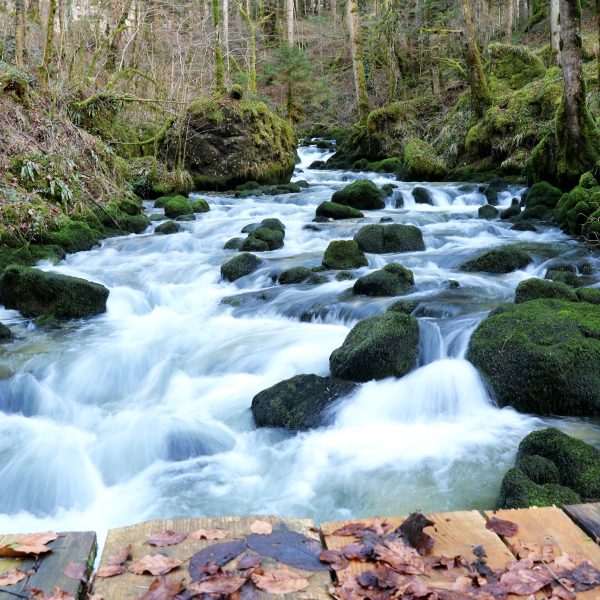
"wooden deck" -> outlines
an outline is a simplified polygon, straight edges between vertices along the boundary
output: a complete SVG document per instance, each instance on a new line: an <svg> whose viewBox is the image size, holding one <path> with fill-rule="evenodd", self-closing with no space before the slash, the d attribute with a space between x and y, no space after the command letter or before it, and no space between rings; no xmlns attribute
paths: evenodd
<svg viewBox="0 0 600 600"><path fill-rule="evenodd" d="M242 548L234 557L214 558L225 569L236 569L242 559L259 566L267 573L281 569L293 572L305 581L305 589L293 593L271 594L253 589L249 598L283 598L287 600L321 600L331 597L332 586L375 566L352 559L348 568L336 571L303 569L297 566L284 565L263 552L257 554L250 541L257 528L271 527L274 532L296 532L312 540L313 550L339 550L356 540L351 536L331 535L337 530L351 523L374 524L374 518L316 524L312 520L254 516L153 521L109 531L99 565L100 569L115 563L114 555L131 543L131 551L122 574L112 577L94 577L90 586L94 600L137 600L147 595L157 575L133 573L128 569L143 557L161 555L181 562L168 575L180 588L190 583L190 559L198 552L212 546L229 543ZM566 554L585 558L600 570L600 503L568 506L561 510L555 507L479 512L475 510L427 515L436 525L425 530L434 538L434 556L452 557L460 555L470 560L474 559L473 549L480 546L485 549L487 565L493 569L502 569L510 562L516 560L522 543L553 547ZM49 597L58 589L67 592L77 600L84 600L88 591L84 581L66 577L65 570L70 563L86 566L88 573L95 559L96 537L94 533L64 533L49 545L52 551L37 558L0 558L0 577L16 567L28 575L13 585L0 586L0 600L32 597L32 589L42 589ZM514 537L503 537L486 528L486 522L494 516L517 524L518 532ZM418 576L423 582L440 590L450 589L451 581L440 568ZM155 547L147 543L152 535L169 530L186 538L176 544ZM576 597L582 600L600 599L600 587L578 593ZM404 516L384 518L392 529L406 520ZM16 536L0 536L0 548ZM510 595L511 598L535 597ZM209 539L201 539L207 530Z"/></svg>

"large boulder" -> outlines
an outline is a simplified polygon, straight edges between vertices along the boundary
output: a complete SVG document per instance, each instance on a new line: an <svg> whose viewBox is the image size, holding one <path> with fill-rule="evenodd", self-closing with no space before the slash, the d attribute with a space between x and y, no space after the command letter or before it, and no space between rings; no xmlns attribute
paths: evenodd
<svg viewBox="0 0 600 600"><path fill-rule="evenodd" d="M335 203L350 206L356 209L361 210L381 209L385 207L384 199L385 195L372 181L365 179L360 179L337 191L333 195L331 200Z"/></svg>
<svg viewBox="0 0 600 600"><path fill-rule="evenodd" d="M462 264L460 268L462 271L471 272L475 272L479 271L497 274L502 274L525 268L532 260L530 256L522 250L508 246L490 250L479 256Z"/></svg>
<svg viewBox="0 0 600 600"><path fill-rule="evenodd" d="M386 225L373 224L362 227L353 238L363 252L380 254L383 253L394 253L420 251L425 250L425 247L421 231L418 227L411 225L394 224Z"/></svg>
<svg viewBox="0 0 600 600"><path fill-rule="evenodd" d="M509 191L509 187L507 182L502 179L494 179L489 182L483 192L489 204L496 206L499 202L499 193Z"/></svg>
<svg viewBox="0 0 600 600"><path fill-rule="evenodd" d="M423 204L434 205L434 199L431 190L422 186L416 186L411 193L416 203Z"/></svg>
<svg viewBox="0 0 600 600"><path fill-rule="evenodd" d="M262 260L254 255L249 253L242 253L232 258L221 265L221 274L223 278L231 282L232 282L255 271L262 264Z"/></svg>
<svg viewBox="0 0 600 600"><path fill-rule="evenodd" d="M281 285L294 284L299 284L304 282L314 275L313 271L312 271L306 267L299 266L297 267L293 267L283 271L278 277L278 281Z"/></svg>
<svg viewBox="0 0 600 600"><path fill-rule="evenodd" d="M520 303L542 298L554 298L575 302L579 301L577 295L573 289L564 283L560 282L552 281L546 279L530 278L519 283L516 289L515 298L515 303Z"/></svg>
<svg viewBox="0 0 600 600"><path fill-rule="evenodd" d="M0 301L7 308L17 309L24 317L35 317L46 315L59 319L69 319L86 317L105 312L109 290L101 284L90 282L84 279L46 272L23 266L11 265L4 272L0 280Z"/></svg>
<svg viewBox="0 0 600 600"><path fill-rule="evenodd" d="M594 226L590 227L590 224L597 224L599 215L597 211L600 207L600 187L589 189L578 186L567 193L563 194L557 204L556 209L556 218L561 228L566 232L575 235L586 234L588 229L595 230Z"/></svg>
<svg viewBox="0 0 600 600"><path fill-rule="evenodd" d="M369 265L366 257L354 240L336 240L330 242L324 254L322 265L325 269L345 270L358 268Z"/></svg>
<svg viewBox="0 0 600 600"><path fill-rule="evenodd" d="M354 284L353 288L354 294L361 294L369 296L394 296L404 294L410 290L414 284L413 272L399 264L391 263L381 269L359 278Z"/></svg>
<svg viewBox="0 0 600 600"><path fill-rule="evenodd" d="M158 225L155 229L155 233L161 235L167 235L177 233L180 231L181 227L180 224L170 220Z"/></svg>
<svg viewBox="0 0 600 600"><path fill-rule="evenodd" d="M172 219L185 215L193 215L194 211L190 202L182 196L174 196L165 200L164 207L165 216Z"/></svg>
<svg viewBox="0 0 600 600"><path fill-rule="evenodd" d="M193 102L182 117L168 133L162 152L171 165L176 165L180 152L180 140L185 139L184 167L192 176L196 189L230 189L246 181L252 180L262 184L288 183L295 165L295 136L289 123L276 115L263 103L246 99L238 100L223 97L218 99L200 99Z"/></svg>
<svg viewBox="0 0 600 600"><path fill-rule="evenodd" d="M348 219L363 218L364 214L360 211L350 206L334 202L324 201L316 208L316 216L319 217L330 218L335 220Z"/></svg>
<svg viewBox="0 0 600 600"><path fill-rule="evenodd" d="M0 343L5 342L10 340L14 337L11 331L7 326L2 323L0 323Z"/></svg>
<svg viewBox="0 0 600 600"><path fill-rule="evenodd" d="M263 251L274 250L282 248L284 244L285 233L281 230L269 227L261 226L251 232L243 243L241 249L245 251L253 251L258 252Z"/></svg>
<svg viewBox="0 0 600 600"><path fill-rule="evenodd" d="M545 414L600 416L600 323L597 306L586 302L574 302L552 299L539 299L512 305L505 305L492 312L478 327L471 338L467 357L483 374L493 390L498 403L502 406L510 405L520 411Z"/></svg>
<svg viewBox="0 0 600 600"><path fill-rule="evenodd" d="M404 145L398 174L401 179L408 181L434 181L442 179L447 175L447 168L443 159L436 154L435 150L430 144L423 140L416 138L410 138Z"/></svg>
<svg viewBox="0 0 600 600"><path fill-rule="evenodd" d="M539 218L544 219L551 217L562 195L561 190L544 181L533 184L523 196L521 202L525 209L521 216L525 219L535 219Z"/></svg>
<svg viewBox="0 0 600 600"><path fill-rule="evenodd" d="M251 408L257 427L280 427L295 431L306 430L316 427L324 423L324 412L334 401L351 393L355 388L356 384L332 377L322 377L310 374L305 374L292 377L260 392L253 398Z"/></svg>
<svg viewBox="0 0 600 600"><path fill-rule="evenodd" d="M335 377L361 382L393 376L402 377L415 366L419 342L419 328L417 320L412 316L398 312L385 312L362 320L353 327L340 348L336 349L330 356L330 370Z"/></svg>
<svg viewBox="0 0 600 600"><path fill-rule="evenodd" d="M482 219L491 220L496 219L499 213L498 209L491 205L487 204L482 206L478 210L478 217Z"/></svg>

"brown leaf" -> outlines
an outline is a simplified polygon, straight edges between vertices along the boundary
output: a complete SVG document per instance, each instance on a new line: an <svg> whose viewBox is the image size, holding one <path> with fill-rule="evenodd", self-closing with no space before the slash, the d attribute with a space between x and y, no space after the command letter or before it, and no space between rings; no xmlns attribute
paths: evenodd
<svg viewBox="0 0 600 600"><path fill-rule="evenodd" d="M358 582L364 587L370 589L390 590L394 592L404 588L408 580L404 577L388 567L377 567L372 570L366 571L357 576Z"/></svg>
<svg viewBox="0 0 600 600"><path fill-rule="evenodd" d="M346 569L349 565L348 561L340 551L332 550L326 550L321 552L319 557L321 561L329 564L331 568L336 571Z"/></svg>
<svg viewBox="0 0 600 600"><path fill-rule="evenodd" d="M139 600L172 600L182 590L183 584L163 575L162 577L154 579L149 588L147 593L142 596Z"/></svg>
<svg viewBox="0 0 600 600"><path fill-rule="evenodd" d="M145 573L149 573L156 576L163 575L168 573L181 565L184 561L160 554L154 555L146 555L130 565L128 569L130 572L141 575Z"/></svg>
<svg viewBox="0 0 600 600"><path fill-rule="evenodd" d="M32 600L75 600L74 596L67 592L57 587L54 590L53 594L49 596L42 590L34 588L27 588L31 595L30 598Z"/></svg>
<svg viewBox="0 0 600 600"><path fill-rule="evenodd" d="M19 582L28 576L17 568L13 568L6 572L0 574L0 586L9 586Z"/></svg>
<svg viewBox="0 0 600 600"><path fill-rule="evenodd" d="M106 565L99 568L95 575L97 577L102 578L106 578L115 576L120 575L126 572L125 566L121 565Z"/></svg>
<svg viewBox="0 0 600 600"><path fill-rule="evenodd" d="M188 534L188 538L189 537L196 540L206 539L207 540L213 540L222 539L227 536L227 532L220 529L199 529L195 531Z"/></svg>
<svg viewBox="0 0 600 600"><path fill-rule="evenodd" d="M257 587L266 592L272 594L284 594L304 591L309 587L310 583L307 579L291 571L282 569L269 572L266 572L262 575L254 572L251 577Z"/></svg>
<svg viewBox="0 0 600 600"><path fill-rule="evenodd" d="M364 531L368 527L365 523L359 522L348 524L327 535L349 537L355 536L360 532Z"/></svg>
<svg viewBox="0 0 600 600"><path fill-rule="evenodd" d="M546 571L537 568L535 569L512 569L502 574L500 578L500 586L505 593L510 593L520 595L534 594L555 579Z"/></svg>
<svg viewBox="0 0 600 600"><path fill-rule="evenodd" d="M574 590L578 592L592 589L600 586L600 571L588 562L584 562L577 567L568 571L561 573L561 577L565 578L572 582Z"/></svg>
<svg viewBox="0 0 600 600"><path fill-rule="evenodd" d="M63 573L67 578L80 581L87 582L87 578L86 574L87 566L81 563L75 563L71 561L64 570Z"/></svg>
<svg viewBox="0 0 600 600"><path fill-rule="evenodd" d="M433 538L422 530L436 524L420 512L415 512L408 516L406 520L396 529L396 533L402 536L409 545L416 549L419 554L423 556L430 552L433 548L434 544Z"/></svg>
<svg viewBox="0 0 600 600"><path fill-rule="evenodd" d="M187 536L185 533L180 533L170 530L162 530L164 531L157 532L151 535L146 542L149 545L158 547L162 547L176 545L185 540Z"/></svg>
<svg viewBox="0 0 600 600"><path fill-rule="evenodd" d="M51 551L51 548L47 547L46 544L57 539L59 536L54 532L44 532L19 536L9 541L0 547L0 557L11 558L17 558L25 556L38 555Z"/></svg>
<svg viewBox="0 0 600 600"><path fill-rule="evenodd" d="M406 546L400 542L391 540L387 540L383 543L374 545L373 551L377 558L383 561L399 573L404 574L425 574L425 565L418 553L414 548Z"/></svg>
<svg viewBox="0 0 600 600"><path fill-rule="evenodd" d="M230 572L222 572L222 571L208 577L200 582L191 584L187 587L187 591L196 594L232 594L238 591L246 582L246 578L237 576Z"/></svg>
<svg viewBox="0 0 600 600"><path fill-rule="evenodd" d="M366 562L367 560L368 552L364 544L355 542L345 546L341 548L341 553L349 560L358 560L362 562Z"/></svg>
<svg viewBox="0 0 600 600"><path fill-rule="evenodd" d="M130 558L132 550L132 544L128 544L118 549L114 554L113 554L108 557L106 564L110 566L122 565Z"/></svg>
<svg viewBox="0 0 600 600"><path fill-rule="evenodd" d="M517 524L507 520L501 519L497 517L493 517L488 521L486 523L486 528L491 531L495 533L504 537L511 537L515 536L518 532L518 526Z"/></svg>
<svg viewBox="0 0 600 600"><path fill-rule="evenodd" d="M255 520L250 527L251 532L255 534L266 535L270 535L273 531L272 525L266 521L260 520Z"/></svg>

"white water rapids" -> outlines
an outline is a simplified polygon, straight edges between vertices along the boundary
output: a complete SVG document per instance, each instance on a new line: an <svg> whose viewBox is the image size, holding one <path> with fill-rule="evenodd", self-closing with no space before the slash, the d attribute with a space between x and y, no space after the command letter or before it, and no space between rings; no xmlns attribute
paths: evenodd
<svg viewBox="0 0 600 600"><path fill-rule="evenodd" d="M174 235L153 235L154 224L144 234L106 240L99 248L69 256L60 265L41 264L41 268L101 282L110 289L107 314L56 330L39 329L15 312L0 308L0 318L19 338L0 347L0 531L63 530L103 530L151 518L232 514L279 514L331 519L425 511L493 507L502 474L511 465L518 442L526 433L551 421L496 408L478 373L464 358L470 336L479 321L497 304L512 300L519 280L543 275L551 261L580 257L580 247L554 227L532 232L510 231L510 223L476 218L485 196L453 184L421 184L433 190L435 206L415 204L409 191L415 186L384 175L308 170L310 162L328 156L314 147L302 148L296 178L309 180L310 187L298 194L243 199L210 194L211 209ZM368 255L369 264L360 275L395 260L414 271L416 287L406 298L420 300L421 345L418 368L404 378L367 383L333 408L333 425L297 435L255 427L249 410L254 394L280 381L300 373L328 374L328 357L359 319L384 309L395 300L354 297L349 291L353 282L331 280L323 285L274 286L271 275L293 265L319 266L325 248L332 239L349 239L363 225L384 217L421 227L427 250L399 255ZM302 228L313 220L316 206L351 180L367 176L378 184L395 183L406 204L398 210L392 197L383 211L368 211L365 220L320 224L319 232ZM232 284L221 280L219 266L235 253L222 247L246 225L267 217L279 217L287 226L284 249L262 254L265 261L260 270ZM500 275L460 272L459 264L489 248L512 242L525 243L535 262L523 271ZM585 439L598 439L597 425L580 419L561 419L559 426ZM501 199L506 206L524 190L516 188ZM241 295L233 304L222 304L223 298ZM447 281L458 280L460 287L451 290Z"/></svg>

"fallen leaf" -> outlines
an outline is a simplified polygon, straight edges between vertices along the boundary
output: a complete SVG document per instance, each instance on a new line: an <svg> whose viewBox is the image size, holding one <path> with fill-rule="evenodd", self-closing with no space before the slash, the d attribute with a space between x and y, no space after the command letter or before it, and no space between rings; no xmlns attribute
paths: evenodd
<svg viewBox="0 0 600 600"><path fill-rule="evenodd" d="M351 523L344 526L327 535L346 537L351 537L356 536L356 534L365 530L368 526L364 523L360 522Z"/></svg>
<svg viewBox="0 0 600 600"><path fill-rule="evenodd" d="M272 533L273 529L271 524L265 521L261 520L255 520L250 527L251 532L255 534L262 535L268 535Z"/></svg>
<svg viewBox="0 0 600 600"><path fill-rule="evenodd" d="M243 570L260 566L262 559L259 555L246 555L237 563L237 568Z"/></svg>
<svg viewBox="0 0 600 600"><path fill-rule="evenodd" d="M347 559L352 560L358 560L362 562L366 562L368 554L367 548L362 544L356 542L347 545L341 548L341 552Z"/></svg>
<svg viewBox="0 0 600 600"><path fill-rule="evenodd" d="M22 572L17 568L13 568L6 572L0 574L0 586L9 586L17 583L27 577L26 573Z"/></svg>
<svg viewBox="0 0 600 600"><path fill-rule="evenodd" d="M154 579L149 588L147 593L142 596L139 600L172 600L182 590L183 584L163 575L162 577Z"/></svg>
<svg viewBox="0 0 600 600"><path fill-rule="evenodd" d="M561 577L567 578L573 585L574 590L577 592L588 590L600 586L600 571L588 562L584 562L575 568L561 573Z"/></svg>
<svg viewBox="0 0 600 600"><path fill-rule="evenodd" d="M189 572L193 581L199 581L206 572L205 567L211 563L221 567L225 565L246 550L247 546L246 541L240 540L238 541L226 542L209 546L194 554L190 560Z"/></svg>
<svg viewBox="0 0 600 600"><path fill-rule="evenodd" d="M99 568L95 575L97 577L102 578L106 578L115 576L120 575L126 572L126 568L122 565L106 565Z"/></svg>
<svg viewBox="0 0 600 600"><path fill-rule="evenodd" d="M180 533L170 530L162 530L164 531L157 532L151 535L146 542L149 545L158 547L162 547L176 545L185 540L187 536L185 533Z"/></svg>
<svg viewBox="0 0 600 600"><path fill-rule="evenodd" d="M402 536L409 545L416 549L419 554L423 556L430 552L433 548L434 544L434 539L422 529L436 524L420 512L415 512L408 516L406 520L396 529L396 533Z"/></svg>
<svg viewBox="0 0 600 600"><path fill-rule="evenodd" d="M489 521L486 522L486 529L504 537L511 537L515 536L518 532L518 525L510 521L502 519L496 517L492 517Z"/></svg>
<svg viewBox="0 0 600 600"><path fill-rule="evenodd" d="M382 566L369 571L366 571L357 576L358 581L363 587L371 589L391 590L392 592L396 592L405 586L407 579L388 567Z"/></svg>
<svg viewBox="0 0 600 600"><path fill-rule="evenodd" d="M49 596L42 590L34 588L27 588L31 595L30 596L30 600L75 600L74 596L67 592L56 587L53 592L51 596Z"/></svg>
<svg viewBox="0 0 600 600"><path fill-rule="evenodd" d="M326 550L321 552L319 557L321 561L326 563L330 565L330 568L336 571L345 569L349 566L349 562L345 557L340 551L332 550Z"/></svg>
<svg viewBox="0 0 600 600"><path fill-rule="evenodd" d="M256 586L260 589L270 594L284 594L304 591L310 584L309 580L291 571L281 569L269 572L266 572L262 575L255 573L251 577Z"/></svg>
<svg viewBox="0 0 600 600"><path fill-rule="evenodd" d="M540 569L511 569L500 576L500 587L506 593L510 593L520 595L534 594L552 581L555 578L547 572Z"/></svg>
<svg viewBox="0 0 600 600"><path fill-rule="evenodd" d="M87 568L85 564L79 563L69 562L63 573L67 578L80 581L87 582L87 578L86 573Z"/></svg>
<svg viewBox="0 0 600 600"><path fill-rule="evenodd" d="M210 540L222 539L227 537L227 532L220 529L199 529L195 531L188 534L188 537L197 540L203 539Z"/></svg>
<svg viewBox="0 0 600 600"><path fill-rule="evenodd" d="M107 559L106 564L111 566L118 565L122 565L130 558L132 550L132 544L127 544L117 550L114 554L110 555Z"/></svg>
<svg viewBox="0 0 600 600"><path fill-rule="evenodd" d="M0 557L11 558L16 558L33 555L39 555L52 551L46 544L57 539L59 536L54 532L47 532L30 534L19 536L9 541L0 547Z"/></svg>
<svg viewBox="0 0 600 600"><path fill-rule="evenodd" d="M220 572L206 578L200 582L194 583L187 587L187 591L196 594L232 594L238 591L247 581L245 577L240 577L228 572Z"/></svg>
<svg viewBox="0 0 600 600"><path fill-rule="evenodd" d="M387 540L381 544L375 544L373 551L376 557L387 564L400 574L425 574L425 567L424 563L416 549L405 545L400 542L391 540Z"/></svg>
<svg viewBox="0 0 600 600"><path fill-rule="evenodd" d="M133 573L141 575L145 573L149 573L156 576L163 575L168 573L181 565L184 561L159 554L155 555L146 555L133 563L129 566L128 570Z"/></svg>

